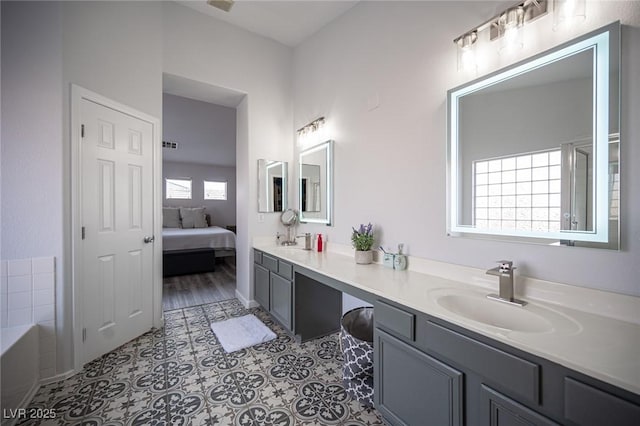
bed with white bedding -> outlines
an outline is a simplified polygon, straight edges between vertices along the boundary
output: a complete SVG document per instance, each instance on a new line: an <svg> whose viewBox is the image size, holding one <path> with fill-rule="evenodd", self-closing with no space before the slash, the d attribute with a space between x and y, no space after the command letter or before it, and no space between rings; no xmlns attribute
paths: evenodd
<svg viewBox="0 0 640 426"><path fill-rule="evenodd" d="M216 258L235 255L235 233L219 226L210 226L203 228L163 228L163 276L169 276L190 274L214 271Z"/></svg>
<svg viewBox="0 0 640 426"><path fill-rule="evenodd" d="M208 248L227 251L231 250L235 250L235 233L219 226L210 226L205 228L192 228L188 229L178 228L163 228L162 236L163 238L163 250L166 251Z"/></svg>

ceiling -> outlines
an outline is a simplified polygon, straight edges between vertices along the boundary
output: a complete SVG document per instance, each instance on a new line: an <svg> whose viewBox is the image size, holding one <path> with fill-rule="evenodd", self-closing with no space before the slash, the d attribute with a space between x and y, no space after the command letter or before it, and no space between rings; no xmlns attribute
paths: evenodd
<svg viewBox="0 0 640 426"><path fill-rule="evenodd" d="M163 73L163 92L173 95L233 108L237 107L246 95L243 93L189 79L179 76Z"/></svg>
<svg viewBox="0 0 640 426"><path fill-rule="evenodd" d="M177 0L176 2L208 15L292 47L296 46L357 4L359 1L337 0L286 0L282 1L260 0L236 0L229 13L208 5L206 0Z"/></svg>

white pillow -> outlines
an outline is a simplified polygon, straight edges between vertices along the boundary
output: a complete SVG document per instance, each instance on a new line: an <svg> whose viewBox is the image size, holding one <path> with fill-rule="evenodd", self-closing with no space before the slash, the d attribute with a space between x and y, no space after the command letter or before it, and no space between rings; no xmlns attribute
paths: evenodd
<svg viewBox="0 0 640 426"><path fill-rule="evenodd" d="M180 213L180 209L178 208L167 207L163 207L163 227L168 228L181 228Z"/></svg>
<svg viewBox="0 0 640 426"><path fill-rule="evenodd" d="M180 207L180 215L182 222L182 228L203 228L207 227L205 218L204 207L196 208L188 208Z"/></svg>
<svg viewBox="0 0 640 426"><path fill-rule="evenodd" d="M207 228L208 226L208 222L206 217L205 208L203 207L204 208L194 209L195 213L194 228Z"/></svg>

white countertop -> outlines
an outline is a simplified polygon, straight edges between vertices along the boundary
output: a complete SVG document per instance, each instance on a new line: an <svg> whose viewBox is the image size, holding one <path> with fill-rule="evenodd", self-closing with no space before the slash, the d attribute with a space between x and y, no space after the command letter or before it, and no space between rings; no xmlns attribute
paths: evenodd
<svg viewBox="0 0 640 426"><path fill-rule="evenodd" d="M533 333L511 331L468 319L442 307L436 300L438 294L449 293L484 295L497 290L497 277L484 277L484 271L437 262L425 261L419 266L420 271L410 270L400 271L384 267L380 264L356 265L353 256L329 251L320 253L281 246L256 240L253 246L262 251L357 288L416 310L444 320L632 392L640 395L640 298L523 278L517 277L516 296L530 302L523 309L545 316L554 325L551 331ZM553 300L543 300L544 295L553 295ZM410 259L410 263L420 264L419 259Z"/></svg>

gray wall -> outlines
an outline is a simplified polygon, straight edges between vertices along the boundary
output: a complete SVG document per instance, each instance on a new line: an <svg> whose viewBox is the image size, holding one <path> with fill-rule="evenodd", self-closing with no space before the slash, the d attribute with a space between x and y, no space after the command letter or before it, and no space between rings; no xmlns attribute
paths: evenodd
<svg viewBox="0 0 640 426"><path fill-rule="evenodd" d="M192 200L166 200L166 188L163 184L163 206L183 207L206 207L206 212L211 215L213 225L217 225L223 227L236 224L236 168L197 164L192 163L172 162L163 161L163 179L170 178L192 178ZM223 181L227 181L227 200L204 200L203 180Z"/></svg>
<svg viewBox="0 0 640 426"><path fill-rule="evenodd" d="M184 162L216 165L230 167L236 167L236 109L164 93L163 98L163 140L178 143L178 150L163 149L163 161Z"/></svg>
<svg viewBox="0 0 640 426"><path fill-rule="evenodd" d="M192 200L166 200L166 188L163 183L163 206L173 206L206 207L206 211L211 215L214 225L223 226L236 224L236 109L164 93L163 98L163 140L178 142L178 150L163 149L163 178L183 178L187 177L192 179ZM203 187L203 180L227 181L227 200L204 200Z"/></svg>

